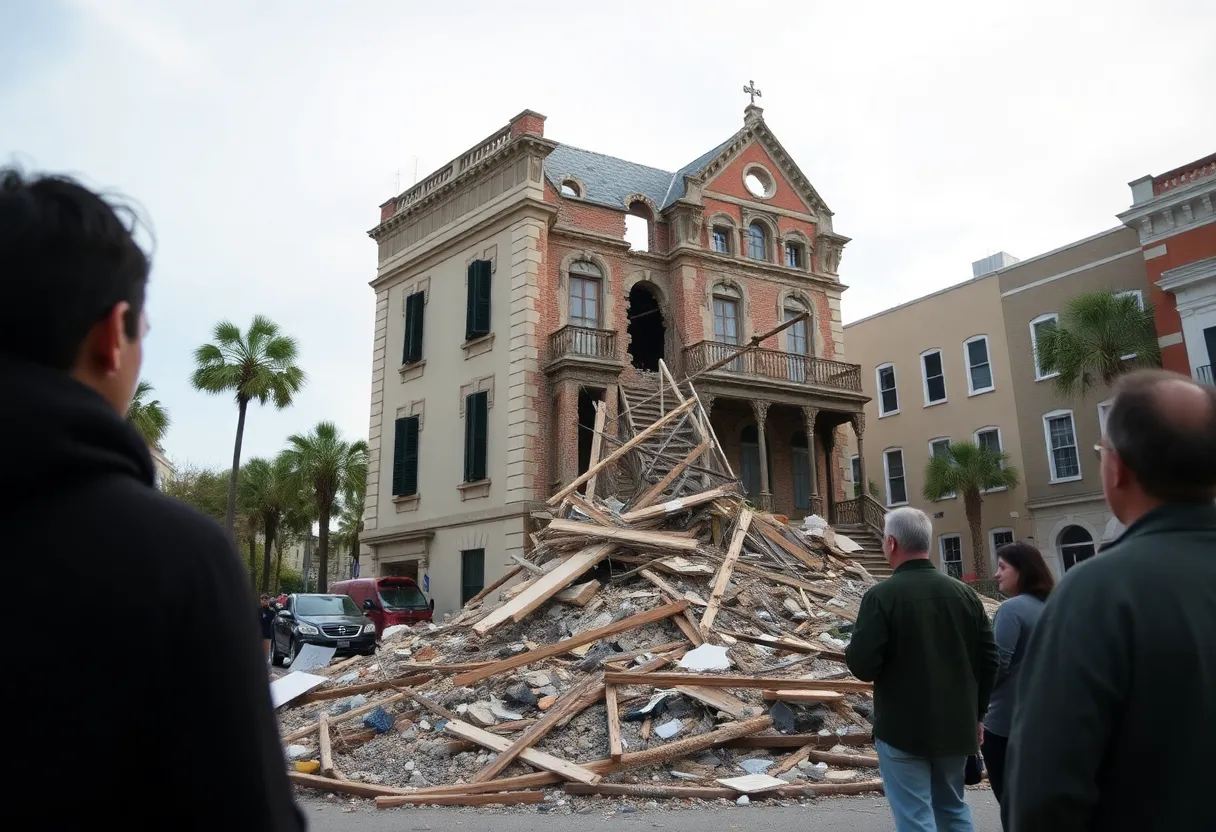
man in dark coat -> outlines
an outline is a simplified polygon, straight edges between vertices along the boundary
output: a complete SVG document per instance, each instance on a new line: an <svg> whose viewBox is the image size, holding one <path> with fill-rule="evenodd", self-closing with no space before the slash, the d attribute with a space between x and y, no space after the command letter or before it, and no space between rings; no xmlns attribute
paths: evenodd
<svg viewBox="0 0 1216 832"><path fill-rule="evenodd" d="M6 442L0 473L0 519L12 593L5 660L25 713L6 725L6 747L20 749L21 761L6 772L8 799L0 813L8 829L30 828L30 804L57 782L65 797L37 806L38 823L64 829L92 828L112 820L129 829L303 830L303 817L293 802L270 698L249 582L230 539L216 523L154 489L154 467L145 441L124 419L138 380L146 322L143 306L150 263L114 207L72 180L53 177L27 178L17 171L0 169L0 434Z"/></svg>
<svg viewBox="0 0 1216 832"><path fill-rule="evenodd" d="M1216 482L1216 389L1164 371L1139 371L1120 380L1099 447L1103 490L1112 513L1128 528L1100 555L1072 568L1049 599L1029 644L1009 746L1007 799L1003 805L1007 829L1017 832L1046 832L1216 829L1216 809L1210 794L1216 775Z"/></svg>

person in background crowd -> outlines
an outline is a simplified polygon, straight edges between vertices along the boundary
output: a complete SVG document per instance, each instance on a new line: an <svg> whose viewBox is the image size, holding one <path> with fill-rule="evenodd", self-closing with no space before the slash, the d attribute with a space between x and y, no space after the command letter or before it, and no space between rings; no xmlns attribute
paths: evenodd
<svg viewBox="0 0 1216 832"><path fill-rule="evenodd" d="M273 636L272 627L276 612L275 608L268 594L261 595L260 624L263 646L267 662L269 662L272 654L271 640Z"/></svg>
<svg viewBox="0 0 1216 832"><path fill-rule="evenodd" d="M1071 569L1050 597L1032 636L1018 683L1018 702L1007 754L1006 798L1001 809L1010 832L1216 830L1216 805L1210 797L1216 778L1216 435L1216 389L1161 370L1131 372L1118 382L1099 451L1103 490L1111 512L1128 528L1105 552Z"/></svg>
<svg viewBox="0 0 1216 832"><path fill-rule="evenodd" d="M25 675L23 694L53 718L10 720L5 743L22 751L22 763L7 770L2 826L15 830L30 826L28 796L45 793L47 773L63 769L65 752L100 755L100 761L72 783L70 797L47 808L57 828L84 830L113 821L129 829L296 831L306 826L293 800L252 615L253 596L232 540L215 522L157 490L148 445L125 418L138 380L147 321L144 309L150 262L133 235L134 217L71 179L0 169L0 384L0 434L8 439L0 475L0 517L8 553L35 553L58 585L89 588L89 614L102 615L132 637L110 648L84 637L79 615L46 615L42 598L17 600L17 610L39 618L38 638L12 639L5 658ZM72 645L67 658L46 645ZM191 749L185 734L204 744Z"/></svg>
<svg viewBox="0 0 1216 832"><path fill-rule="evenodd" d="M998 675L984 720L981 748L991 787L998 802L1002 802L1004 793L1006 748L1016 705L1016 682L1031 634L1054 584L1054 579L1039 550L1027 542L1019 541L998 549L996 574L999 590L1009 598L998 608L993 626L999 657Z"/></svg>
<svg viewBox="0 0 1216 832"><path fill-rule="evenodd" d="M999 663L990 622L976 593L966 585L941 573L928 557L933 527L926 513L906 506L887 513L882 547L894 574L865 592L846 656L848 668L858 679L874 682L874 735L885 791L899 832L970 832L973 828L970 809L964 801L964 768L968 756L978 753L979 721L986 711Z"/></svg>

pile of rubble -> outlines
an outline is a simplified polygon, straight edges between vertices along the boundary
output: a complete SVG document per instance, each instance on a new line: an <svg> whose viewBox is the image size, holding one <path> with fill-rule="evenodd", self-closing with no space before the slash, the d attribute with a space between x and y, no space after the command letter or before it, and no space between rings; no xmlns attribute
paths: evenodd
<svg viewBox="0 0 1216 832"><path fill-rule="evenodd" d="M600 409L589 471L559 491L540 514L527 556L442 625L389 629L375 657L349 659L325 670L326 681L279 709L291 778L301 787L375 798L377 806L517 804L571 805L570 795L746 801L882 791L870 738L871 686L848 676L843 653L861 596L874 580L847 558L822 523L801 531L747 505L691 386L671 384L665 395L674 406L646 429L623 441L606 436ZM631 466L635 487L629 501L596 497L596 479L613 466ZM670 454L672 437L685 429L701 440L687 453Z"/></svg>

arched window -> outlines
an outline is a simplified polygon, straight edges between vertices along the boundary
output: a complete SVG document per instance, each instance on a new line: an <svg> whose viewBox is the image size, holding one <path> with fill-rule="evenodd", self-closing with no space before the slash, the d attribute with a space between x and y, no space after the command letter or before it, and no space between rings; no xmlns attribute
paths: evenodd
<svg viewBox="0 0 1216 832"><path fill-rule="evenodd" d="M576 197L580 197L581 195L580 189L578 183L572 180L564 180L561 184L561 192L563 196Z"/></svg>
<svg viewBox="0 0 1216 832"><path fill-rule="evenodd" d="M645 252L650 251L651 212L647 204L641 201L634 201L629 205L628 212L625 217L625 239L634 251Z"/></svg>
<svg viewBox="0 0 1216 832"><path fill-rule="evenodd" d="M1058 539L1058 548L1066 571L1082 561L1094 556L1096 551L1092 536L1087 530L1080 526L1073 525L1065 528L1061 533Z"/></svg>
<svg viewBox="0 0 1216 832"><path fill-rule="evenodd" d="M767 233L764 225L760 221L755 221L749 227L749 251L748 256L753 259L762 260L768 260L768 246Z"/></svg>
<svg viewBox="0 0 1216 832"><path fill-rule="evenodd" d="M808 446L807 436L804 431L796 431L791 438L791 461L793 477L793 495L795 508L809 511L811 506L810 453Z"/></svg>

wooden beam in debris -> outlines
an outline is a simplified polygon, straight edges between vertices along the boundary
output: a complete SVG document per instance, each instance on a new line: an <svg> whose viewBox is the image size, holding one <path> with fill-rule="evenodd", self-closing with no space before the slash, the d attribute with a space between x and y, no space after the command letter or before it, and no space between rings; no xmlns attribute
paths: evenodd
<svg viewBox="0 0 1216 832"><path fill-rule="evenodd" d="M522 569L521 567L515 567L507 572L501 577L478 593L465 604L465 608L477 602L478 602L500 588L508 582L518 576Z"/></svg>
<svg viewBox="0 0 1216 832"><path fill-rule="evenodd" d="M598 580L593 579L582 584L572 586L558 593L553 597L560 602L581 607L586 606L597 593L602 585Z"/></svg>
<svg viewBox="0 0 1216 832"><path fill-rule="evenodd" d="M702 634L707 637L718 612L735 564L740 555L743 543L753 516L752 510L744 508L736 527L727 552L718 570L707 607L702 616L699 627Z"/></svg>
<svg viewBox="0 0 1216 832"><path fill-rule="evenodd" d="M383 809L406 805L431 805L464 806L541 804L545 796L543 791L507 792L475 794L420 794L381 796L376 798L376 808Z"/></svg>
<svg viewBox="0 0 1216 832"><path fill-rule="evenodd" d="M826 752L819 751L812 748L808 755L807 759L814 762L822 762L829 765L862 769L869 768L878 768L879 762L877 755L863 754L850 754Z"/></svg>
<svg viewBox="0 0 1216 832"><path fill-rule="evenodd" d="M731 739L756 733L771 727L772 721L768 714L752 718L729 723L709 732L641 751L624 754L619 765L624 768L637 768L664 762L725 743ZM653 674L647 674L647 680ZM611 674L617 676L626 674ZM605 674L606 681L609 674Z"/></svg>
<svg viewBox="0 0 1216 832"><path fill-rule="evenodd" d="M335 776L330 730L329 715L323 710L319 716L318 730L319 734L319 744L320 771L323 776L331 778Z"/></svg>
<svg viewBox="0 0 1216 832"><path fill-rule="evenodd" d="M816 734L768 735L740 737L725 744L729 747L755 749L797 748L807 745L830 748L836 745L854 746L871 744L873 740L871 732L840 735L832 733L827 736L820 736Z"/></svg>
<svg viewBox="0 0 1216 832"><path fill-rule="evenodd" d="M574 492L567 498L573 507L586 516L605 526L612 526L613 522L611 517Z"/></svg>
<svg viewBox="0 0 1216 832"><path fill-rule="evenodd" d="M742 719L755 715L755 711L760 710L753 708L725 690L706 687L686 685L679 685L674 688L679 693L701 702L714 710L724 712L736 719Z"/></svg>
<svg viewBox="0 0 1216 832"><path fill-rule="evenodd" d="M679 685L693 685L707 687L782 690L798 690L813 686L821 690L854 693L870 692L873 688L872 683L853 680L816 680L736 675L724 675L666 672L647 674L644 678L646 683L658 687L671 687ZM635 685L642 681L623 672L605 672L606 684Z"/></svg>
<svg viewBox="0 0 1216 832"><path fill-rule="evenodd" d="M741 793L725 786L690 786L643 784L614 784L602 783L591 786L569 783L563 786L563 790L569 795L592 795L664 798L734 799ZM850 783L813 783L783 786L757 796L758 799L775 797L784 798L861 794L871 792L883 793L883 780L875 779ZM377 798L377 805L380 800L389 798Z"/></svg>
<svg viewBox="0 0 1216 832"><path fill-rule="evenodd" d="M661 496L665 489L669 487L672 482L712 446L710 440L705 440L695 448L682 460L672 467L670 471L648 489L635 504L635 509L642 509L650 505Z"/></svg>
<svg viewBox="0 0 1216 832"><path fill-rule="evenodd" d="M725 485L687 496L674 499L654 506L644 507L629 511L621 516L622 520L628 523L637 523L685 510L721 498L737 494L737 487L733 485Z"/></svg>
<svg viewBox="0 0 1216 832"><path fill-rule="evenodd" d="M577 647L676 615L687 608L688 602L683 600L645 611L598 628L591 629L559 642L521 653L490 665L454 677L453 686L466 686L506 671L567 652ZM807 686L804 681L799 687Z"/></svg>
<svg viewBox="0 0 1216 832"><path fill-rule="evenodd" d="M635 447L665 427L692 407L695 401L690 399L656 421L594 465L589 467L587 471L561 489L547 501L547 505L556 505L598 473L602 469L615 462Z"/></svg>
<svg viewBox="0 0 1216 832"><path fill-rule="evenodd" d="M553 520L548 528L555 532L573 534L589 538L607 540L649 547L685 551L697 550L698 540L658 532L645 531L616 527L607 527L583 522L567 520Z"/></svg>
<svg viewBox="0 0 1216 832"><path fill-rule="evenodd" d="M620 761L623 755L623 746L622 742L618 709L617 692L616 686L609 685L605 687L606 717L609 741L610 757L613 761Z"/></svg>
<svg viewBox="0 0 1216 832"><path fill-rule="evenodd" d="M798 704L810 704L824 702L834 702L839 701L845 696L843 692L809 689L781 690L764 689L761 697L766 701L779 701ZM808 681L807 685L813 685L814 681Z"/></svg>
<svg viewBox="0 0 1216 832"><path fill-rule="evenodd" d="M578 765L533 748L525 748L518 753L518 759L536 768L556 774L566 779L591 784L598 783L602 776ZM460 720L449 720L444 726L444 730L453 735L476 743L488 749L501 753L507 751L512 745L511 741Z"/></svg>
<svg viewBox="0 0 1216 832"><path fill-rule="evenodd" d="M761 645L780 650L814 655L818 655L822 652L820 648L808 642L790 637L781 637L765 635L752 635L732 630L722 630L721 632L738 640Z"/></svg>
<svg viewBox="0 0 1216 832"><path fill-rule="evenodd" d="M588 467L595 465L599 460L606 420L607 407L605 402L596 402L595 407L596 413ZM598 475L598 470L588 479L584 493L587 503L594 499Z"/></svg>
<svg viewBox="0 0 1216 832"><path fill-rule="evenodd" d="M402 788L364 783L345 780L336 780L321 776L292 771L288 771L287 775L290 781L302 787L369 798L384 796L409 795L413 791Z"/></svg>
<svg viewBox="0 0 1216 832"><path fill-rule="evenodd" d="M824 567L824 561L822 557L811 553L787 539L781 531L773 527L767 521L755 524L755 528L767 539L789 554L796 558L813 570L821 572Z"/></svg>
<svg viewBox="0 0 1216 832"><path fill-rule="evenodd" d="M432 675L428 673L401 676L386 680L342 687L310 691L306 694L293 701L292 706L298 706L317 701L322 701L391 688L415 685L428 681Z"/></svg>
<svg viewBox="0 0 1216 832"><path fill-rule="evenodd" d="M348 720L373 710L378 707L384 706L400 700L406 697L406 693L397 693L383 699L371 702L359 707L335 716L330 719L331 724ZM282 743L288 744L307 736L318 730L319 723L312 723L282 737Z"/></svg>
<svg viewBox="0 0 1216 832"><path fill-rule="evenodd" d="M518 622L605 558L616 548L614 543L600 543L587 547L563 560L557 567L536 578L526 590L493 610L472 626L473 631L482 636L509 619Z"/></svg>

